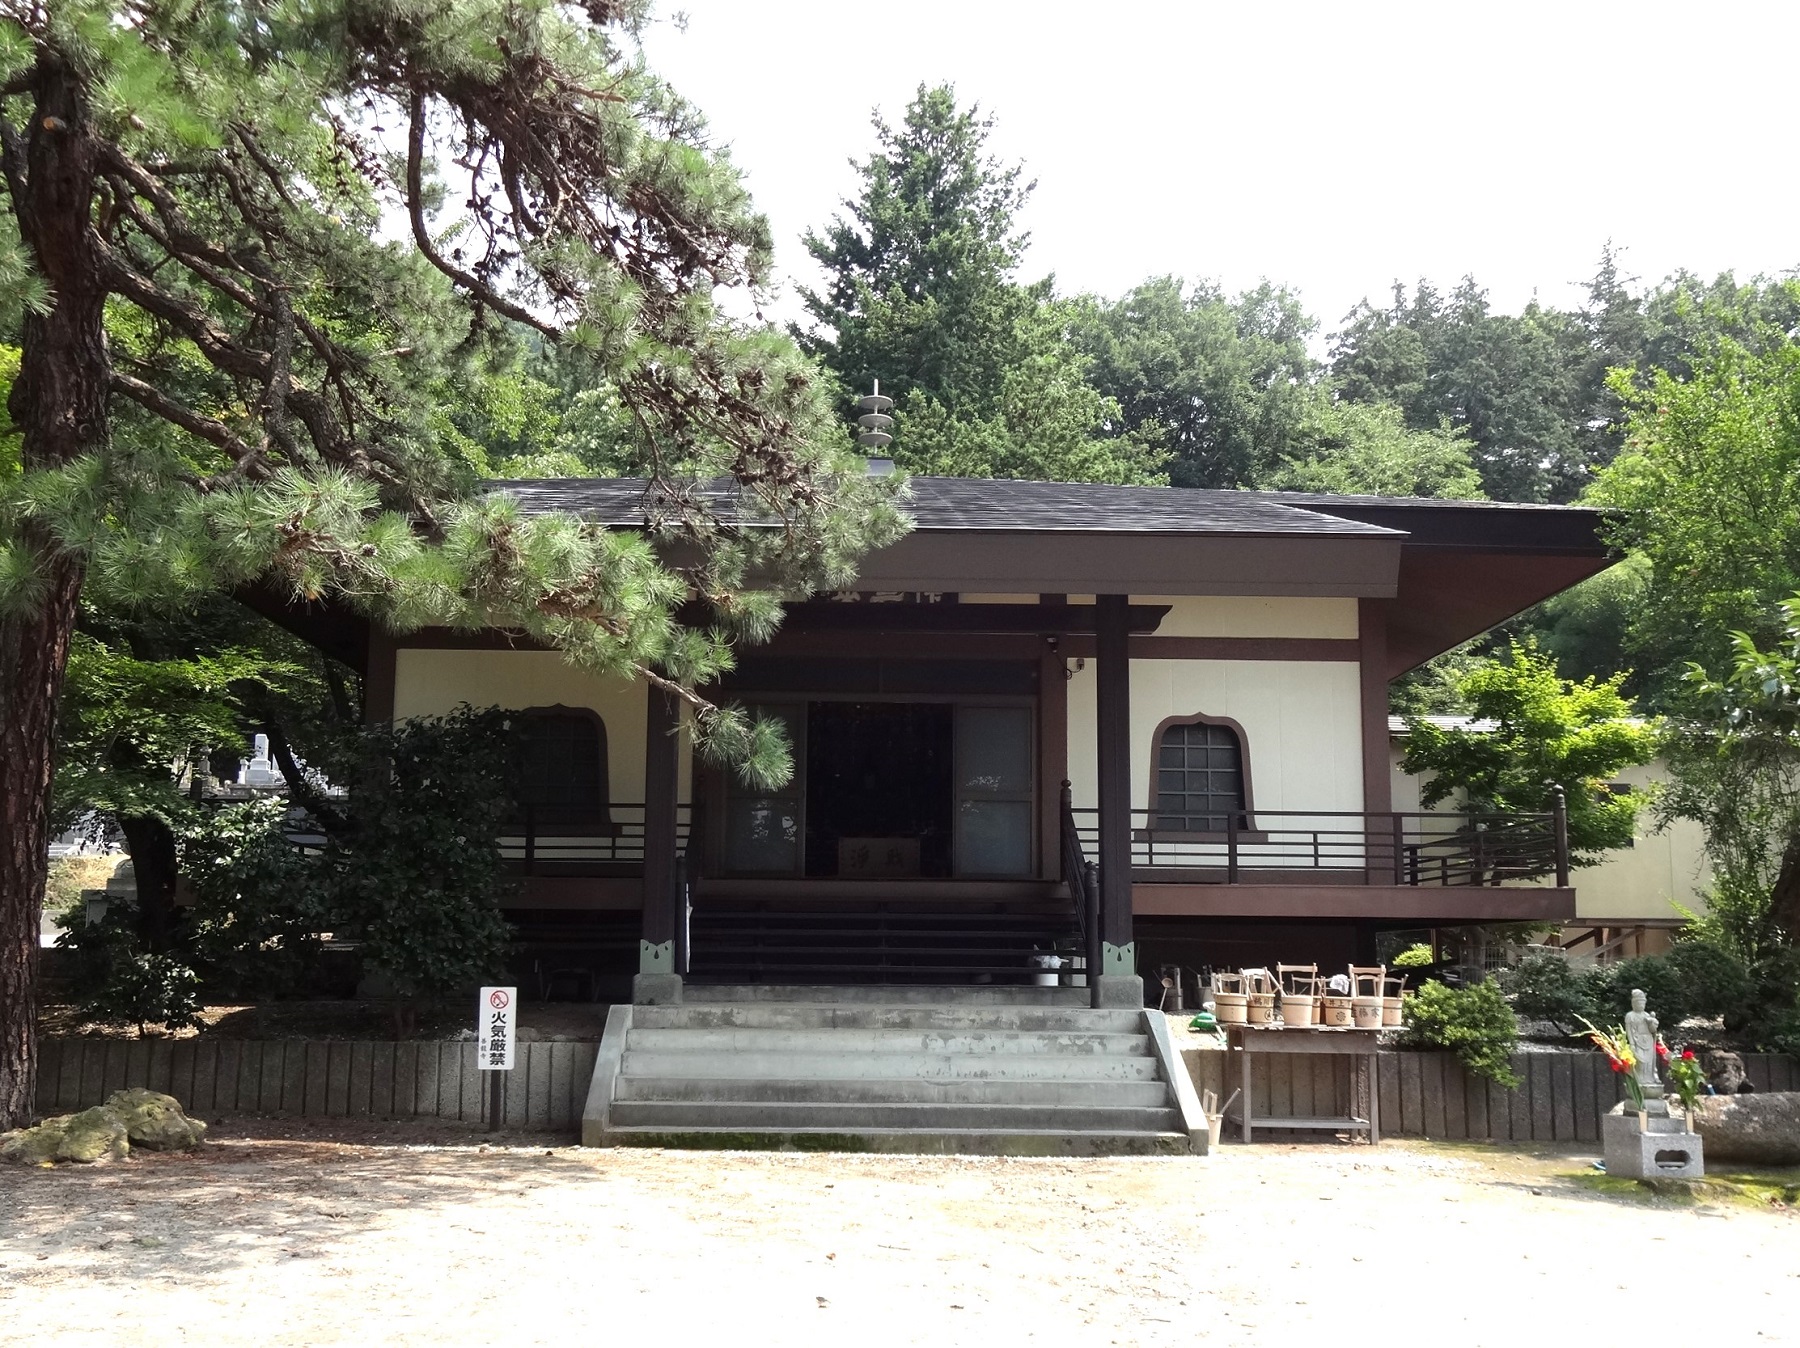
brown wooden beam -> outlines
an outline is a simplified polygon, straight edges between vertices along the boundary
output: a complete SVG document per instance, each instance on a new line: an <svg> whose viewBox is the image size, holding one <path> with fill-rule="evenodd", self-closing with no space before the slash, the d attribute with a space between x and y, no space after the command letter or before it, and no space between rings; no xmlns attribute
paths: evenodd
<svg viewBox="0 0 1800 1348"><path fill-rule="evenodd" d="M1480 922L1565 921L1574 918L1576 889L1532 886L1505 887L1487 886L1447 887L1375 885L1137 884L1133 888L1133 913L1140 917L1340 918L1373 921L1407 920L1445 925Z"/></svg>
<svg viewBox="0 0 1800 1348"><path fill-rule="evenodd" d="M812 602L786 606L782 630L854 633L887 632L947 632L1001 634L1018 633L1031 634L1092 633L1100 620L1095 605L1013 604L955 604ZM1128 630L1141 633L1153 633L1171 608L1167 605L1128 605Z"/></svg>

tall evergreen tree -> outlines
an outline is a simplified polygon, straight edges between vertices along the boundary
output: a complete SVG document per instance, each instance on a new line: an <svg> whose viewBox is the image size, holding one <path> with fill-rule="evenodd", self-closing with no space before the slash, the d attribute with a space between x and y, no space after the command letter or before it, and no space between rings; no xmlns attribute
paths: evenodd
<svg viewBox="0 0 1800 1348"><path fill-rule="evenodd" d="M1579 332L1564 314L1532 303L1517 317L1492 312L1486 292L1467 276L1448 297L1421 281L1410 299L1398 284L1390 307L1380 311L1365 302L1352 312L1332 342L1332 371L1346 397L1356 401L1389 401L1401 406L1411 427L1427 431L1445 422L1468 433L1485 492L1496 499L1522 501L1566 499L1579 489L1583 469L1576 442L1576 377L1583 346Z"/></svg>
<svg viewBox="0 0 1800 1348"><path fill-rule="evenodd" d="M1019 166L1001 163L986 147L994 123L976 107L958 108L952 87L920 87L898 128L875 118L877 150L860 165L861 192L823 232L808 233L805 245L826 274L824 286L800 292L813 326L798 335L852 390L867 390L874 379L897 400L897 459L909 469L959 475L1113 481L1158 481L1156 437L1119 432L1120 411L1088 382L1089 359L1067 339L1074 312L1056 300L1050 280L1025 285L1016 279L1027 240L1015 221L1031 190Z"/></svg>
<svg viewBox="0 0 1800 1348"><path fill-rule="evenodd" d="M20 436L17 462L0 490L0 1129L31 1112L34 1082L35 960L58 699L83 587L137 603L258 578L300 598L335 595L393 624L518 625L593 669L662 679L694 702L704 743L766 776L786 763L779 739L697 699L690 689L725 666L733 636L764 634L778 617L780 591L844 583L858 549L895 533L896 515L858 471L827 391L786 337L729 323L712 306L714 290L762 282L770 239L727 159L709 149L700 117L642 66L633 43L645 9L637 0L212 0L0 0L0 325L14 328L21 356L8 405ZM467 499L473 476L435 411L488 357L505 322L588 359L629 412L641 468L657 479L666 528L699 544L677 570L651 540L559 518L525 521L502 499ZM786 528L718 529L688 480L732 476L741 510ZM674 611L692 593L710 610L702 628L679 626ZM382 241L387 213L407 222L408 242Z"/></svg>

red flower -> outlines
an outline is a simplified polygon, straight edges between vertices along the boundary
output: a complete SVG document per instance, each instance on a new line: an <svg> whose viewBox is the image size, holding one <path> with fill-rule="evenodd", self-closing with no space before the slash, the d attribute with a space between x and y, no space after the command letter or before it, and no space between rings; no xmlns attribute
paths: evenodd
<svg viewBox="0 0 1800 1348"><path fill-rule="evenodd" d="M1664 1042L1658 1039L1656 1043L1656 1051L1659 1057L1666 1059L1669 1055L1670 1051Z"/></svg>
<svg viewBox="0 0 1800 1348"><path fill-rule="evenodd" d="M1623 1063L1619 1060L1615 1058L1609 1060L1611 1067L1614 1072L1621 1072L1623 1069Z"/></svg>
<svg viewBox="0 0 1800 1348"><path fill-rule="evenodd" d="M1694 1053L1691 1049L1685 1049L1681 1055L1683 1060L1694 1060L1696 1055Z"/></svg>

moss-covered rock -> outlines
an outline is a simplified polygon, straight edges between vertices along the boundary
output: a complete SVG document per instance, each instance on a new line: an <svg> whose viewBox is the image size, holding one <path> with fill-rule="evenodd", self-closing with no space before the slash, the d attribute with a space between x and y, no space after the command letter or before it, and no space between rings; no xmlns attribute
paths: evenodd
<svg viewBox="0 0 1800 1348"><path fill-rule="evenodd" d="M0 1135L0 1159L25 1165L49 1165L58 1162L94 1163L128 1157L132 1143L153 1149L178 1149L196 1147L205 1136L205 1123L189 1118L172 1096L135 1088L115 1092L104 1105L44 1120L37 1126Z"/></svg>
<svg viewBox="0 0 1800 1348"><path fill-rule="evenodd" d="M62 1135L55 1152L55 1160L88 1163L127 1158L130 1148L128 1134L124 1123L114 1110L102 1105L66 1117L62 1121Z"/></svg>
<svg viewBox="0 0 1800 1348"><path fill-rule="evenodd" d="M0 1135L0 1160L26 1165L47 1166L54 1162L56 1149L62 1138L61 1119L52 1119L35 1127L10 1131Z"/></svg>
<svg viewBox="0 0 1800 1348"><path fill-rule="evenodd" d="M203 1140L206 1130L204 1122L188 1117L175 1097L139 1088L117 1091L108 1098L104 1107L115 1112L125 1126L131 1144L157 1150L192 1149Z"/></svg>

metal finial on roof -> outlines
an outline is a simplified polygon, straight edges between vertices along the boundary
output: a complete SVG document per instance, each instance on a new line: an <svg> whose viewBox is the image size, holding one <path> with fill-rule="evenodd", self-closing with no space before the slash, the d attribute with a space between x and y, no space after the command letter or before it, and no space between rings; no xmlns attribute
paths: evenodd
<svg viewBox="0 0 1800 1348"><path fill-rule="evenodd" d="M887 414L894 404L892 399L880 394L879 378L872 380L872 392L860 398L856 404L859 410L857 442L868 460L868 471L871 476L887 475L893 471L893 461L885 452L894 439L889 432L894 423L892 417Z"/></svg>

